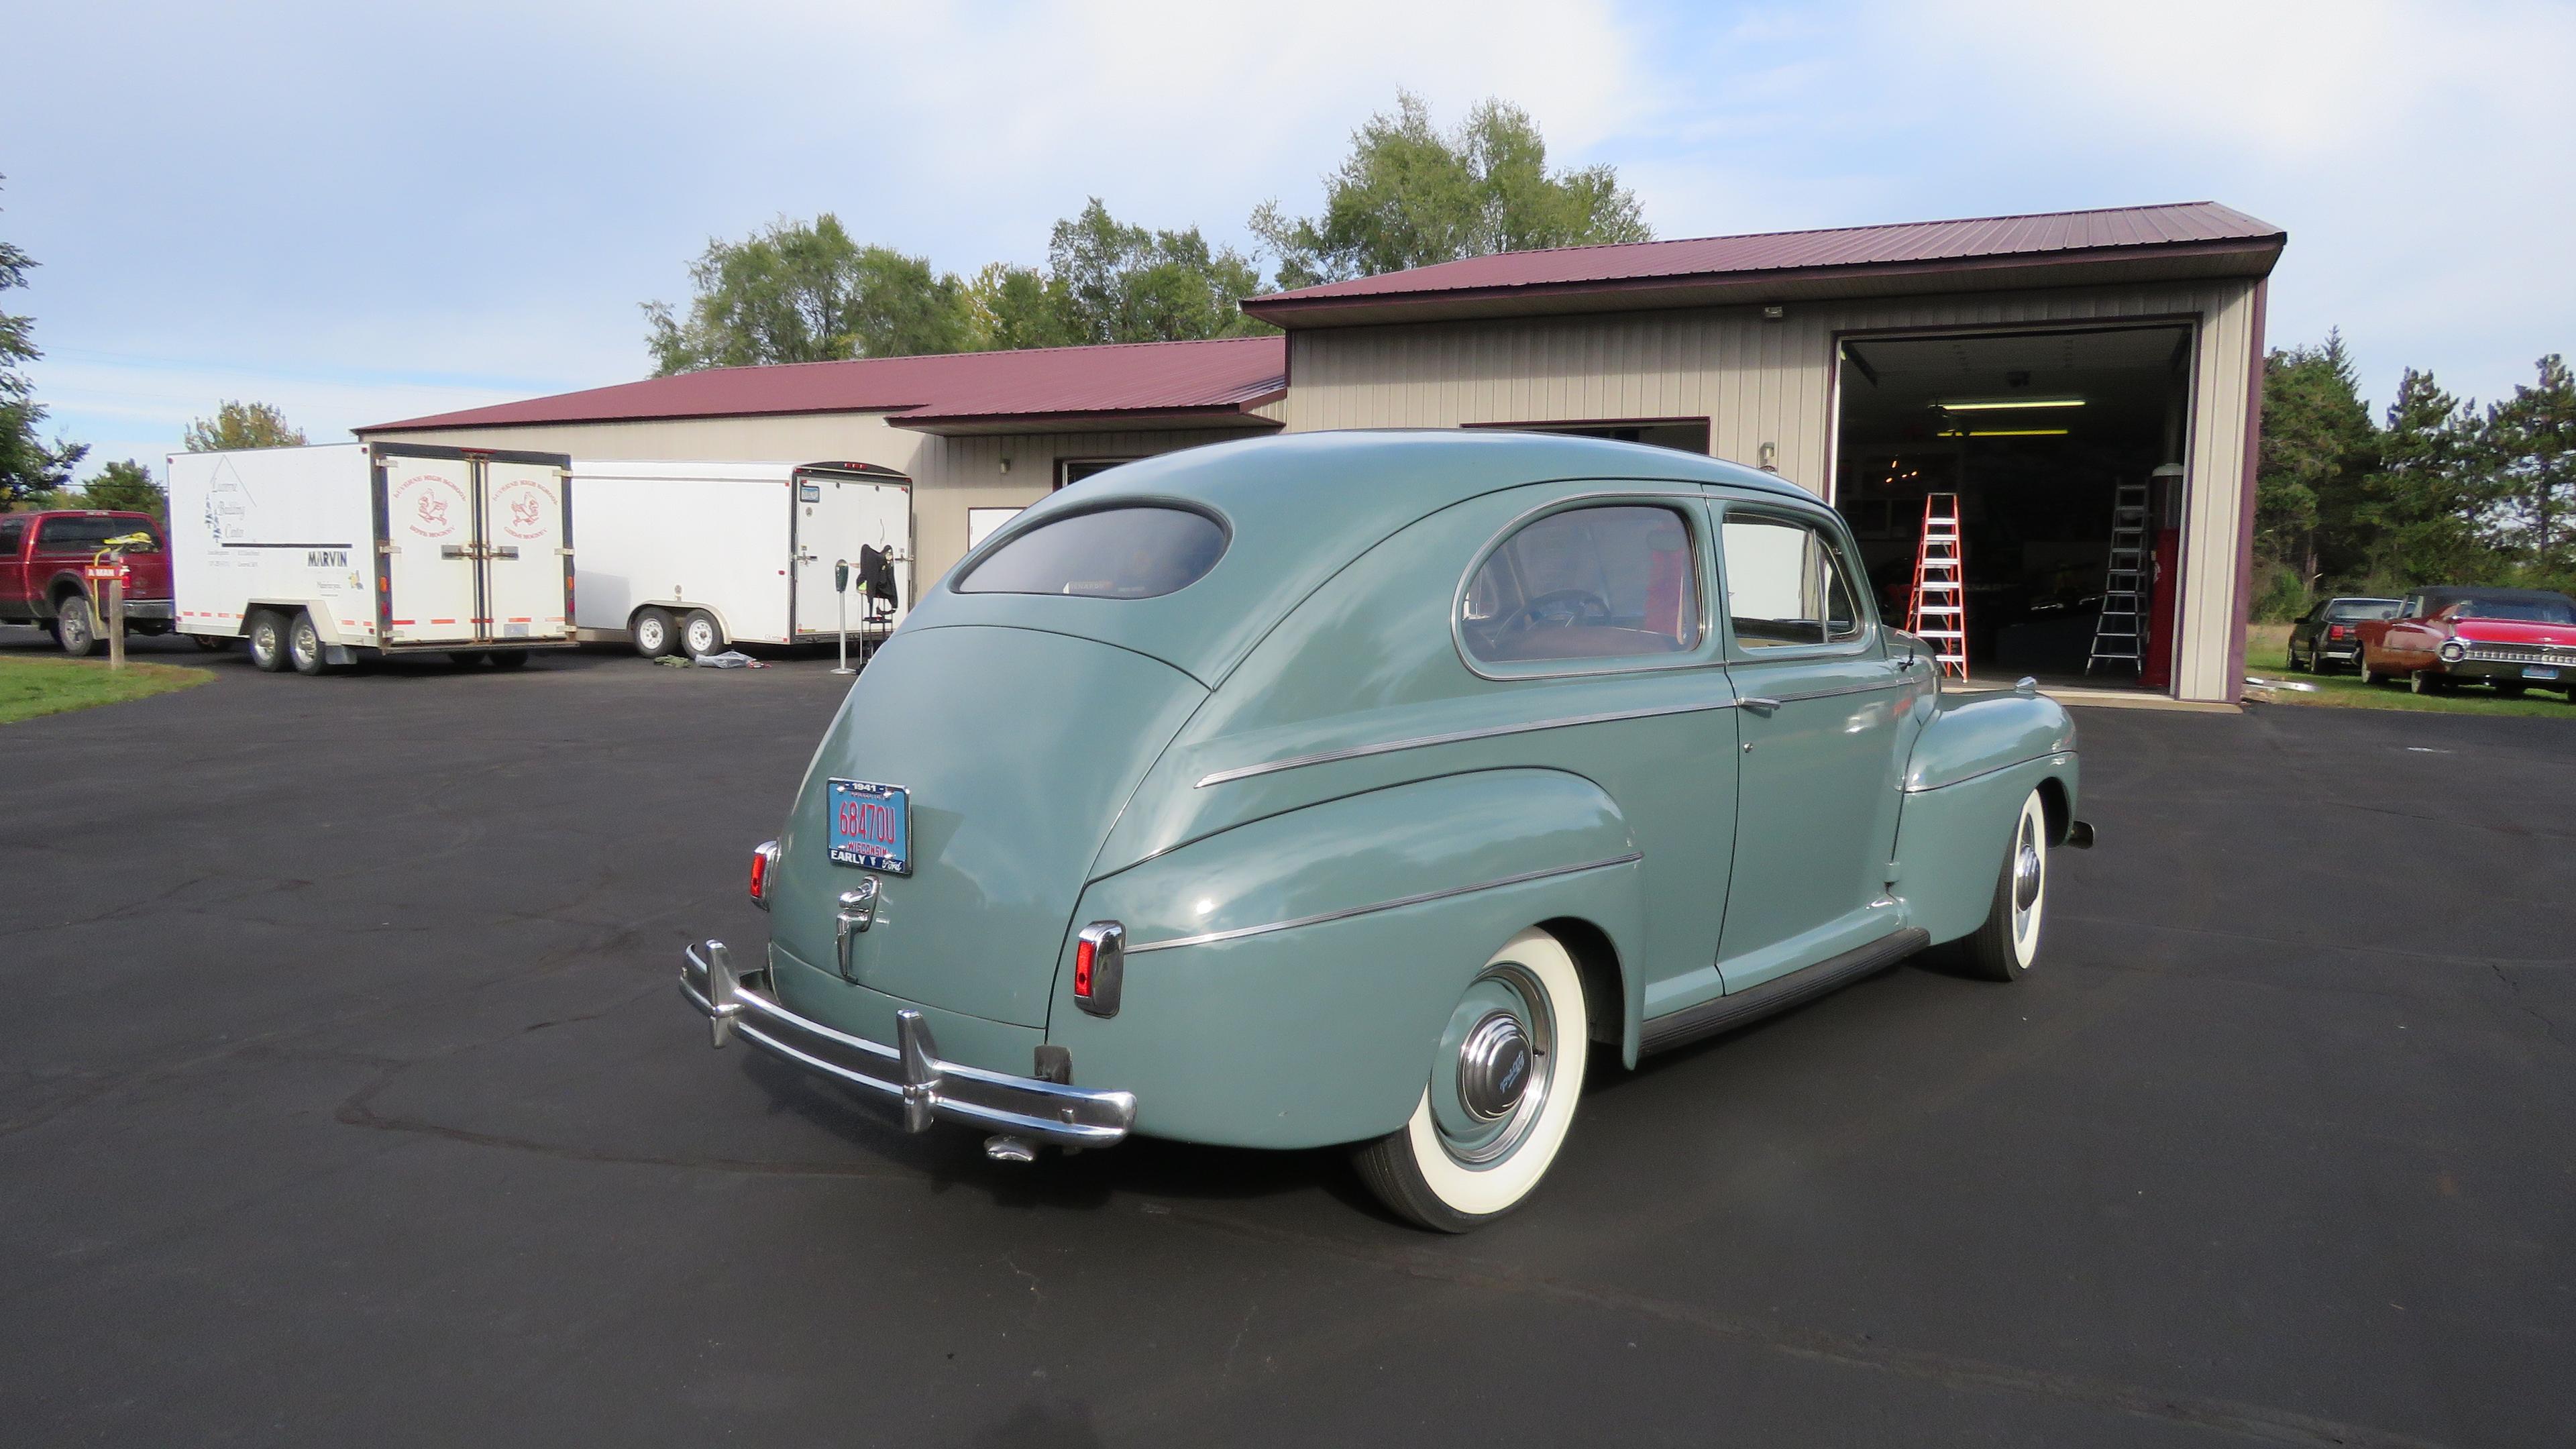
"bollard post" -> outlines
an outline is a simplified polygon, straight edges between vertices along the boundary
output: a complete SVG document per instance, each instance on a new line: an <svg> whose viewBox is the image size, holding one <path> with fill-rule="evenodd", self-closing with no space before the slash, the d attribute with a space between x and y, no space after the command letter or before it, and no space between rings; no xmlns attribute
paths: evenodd
<svg viewBox="0 0 2576 1449"><path fill-rule="evenodd" d="M109 667L111 671L122 670L126 665L124 588L121 556L112 560L118 567L118 573L105 581L106 616L104 621L109 647Z"/></svg>
<svg viewBox="0 0 2576 1449"><path fill-rule="evenodd" d="M838 617L839 660L833 674L850 675L856 672L848 665L847 636L847 593L850 576L850 566L846 559L836 560L834 576Z"/></svg>

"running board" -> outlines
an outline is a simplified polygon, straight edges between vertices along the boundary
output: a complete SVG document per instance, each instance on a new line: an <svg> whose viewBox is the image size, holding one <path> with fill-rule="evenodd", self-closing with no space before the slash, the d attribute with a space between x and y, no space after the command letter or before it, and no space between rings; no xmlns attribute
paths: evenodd
<svg viewBox="0 0 2576 1449"><path fill-rule="evenodd" d="M1638 1049L1641 1056L1688 1044L1804 1003L1892 965L1930 945L1929 933L1921 928L1906 928L1808 967L1739 992L1728 994L1643 1022Z"/></svg>

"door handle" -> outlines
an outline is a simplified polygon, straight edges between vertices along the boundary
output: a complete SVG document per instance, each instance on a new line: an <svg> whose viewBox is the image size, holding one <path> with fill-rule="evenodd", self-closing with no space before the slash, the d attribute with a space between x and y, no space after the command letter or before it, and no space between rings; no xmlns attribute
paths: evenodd
<svg viewBox="0 0 2576 1449"><path fill-rule="evenodd" d="M1909 672L1916 668L1920 662L1920 656L1910 649L1899 657L1896 666L1897 670Z"/></svg>
<svg viewBox="0 0 2576 1449"><path fill-rule="evenodd" d="M1767 717L1780 708L1783 702L1773 697L1741 697L1737 702L1739 707L1751 710L1758 714Z"/></svg>

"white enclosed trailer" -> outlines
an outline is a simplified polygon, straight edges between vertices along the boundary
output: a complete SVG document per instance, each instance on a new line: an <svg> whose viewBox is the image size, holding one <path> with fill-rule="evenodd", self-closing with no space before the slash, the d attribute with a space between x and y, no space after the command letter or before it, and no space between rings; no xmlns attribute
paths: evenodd
<svg viewBox="0 0 2576 1449"><path fill-rule="evenodd" d="M444 652L464 662L524 663L529 650L572 645L574 588L570 460L563 455L457 449L414 444L348 444L170 455L168 470L174 605L178 630L202 639L247 638L258 667L310 673L391 653Z"/></svg>
<svg viewBox="0 0 2576 1449"><path fill-rule="evenodd" d="M644 655L716 653L737 642L780 644L832 641L845 612L853 645L864 655L890 631L910 602L913 535L910 480L900 473L870 464L582 460L571 465L580 496L581 568L577 623L584 640L631 642ZM873 608L856 574L867 548L886 559L897 600L889 607ZM837 566L846 562L853 576L846 595L836 590Z"/></svg>

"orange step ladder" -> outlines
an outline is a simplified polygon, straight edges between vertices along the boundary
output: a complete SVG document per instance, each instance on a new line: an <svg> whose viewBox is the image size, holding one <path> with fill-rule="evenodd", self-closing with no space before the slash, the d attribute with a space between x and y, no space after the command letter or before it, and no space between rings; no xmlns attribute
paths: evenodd
<svg viewBox="0 0 2576 1449"><path fill-rule="evenodd" d="M1931 642L1941 671L1965 680L1968 674L1964 594L1964 559L1957 494L1935 493L1927 495L1908 613L1907 631Z"/></svg>

